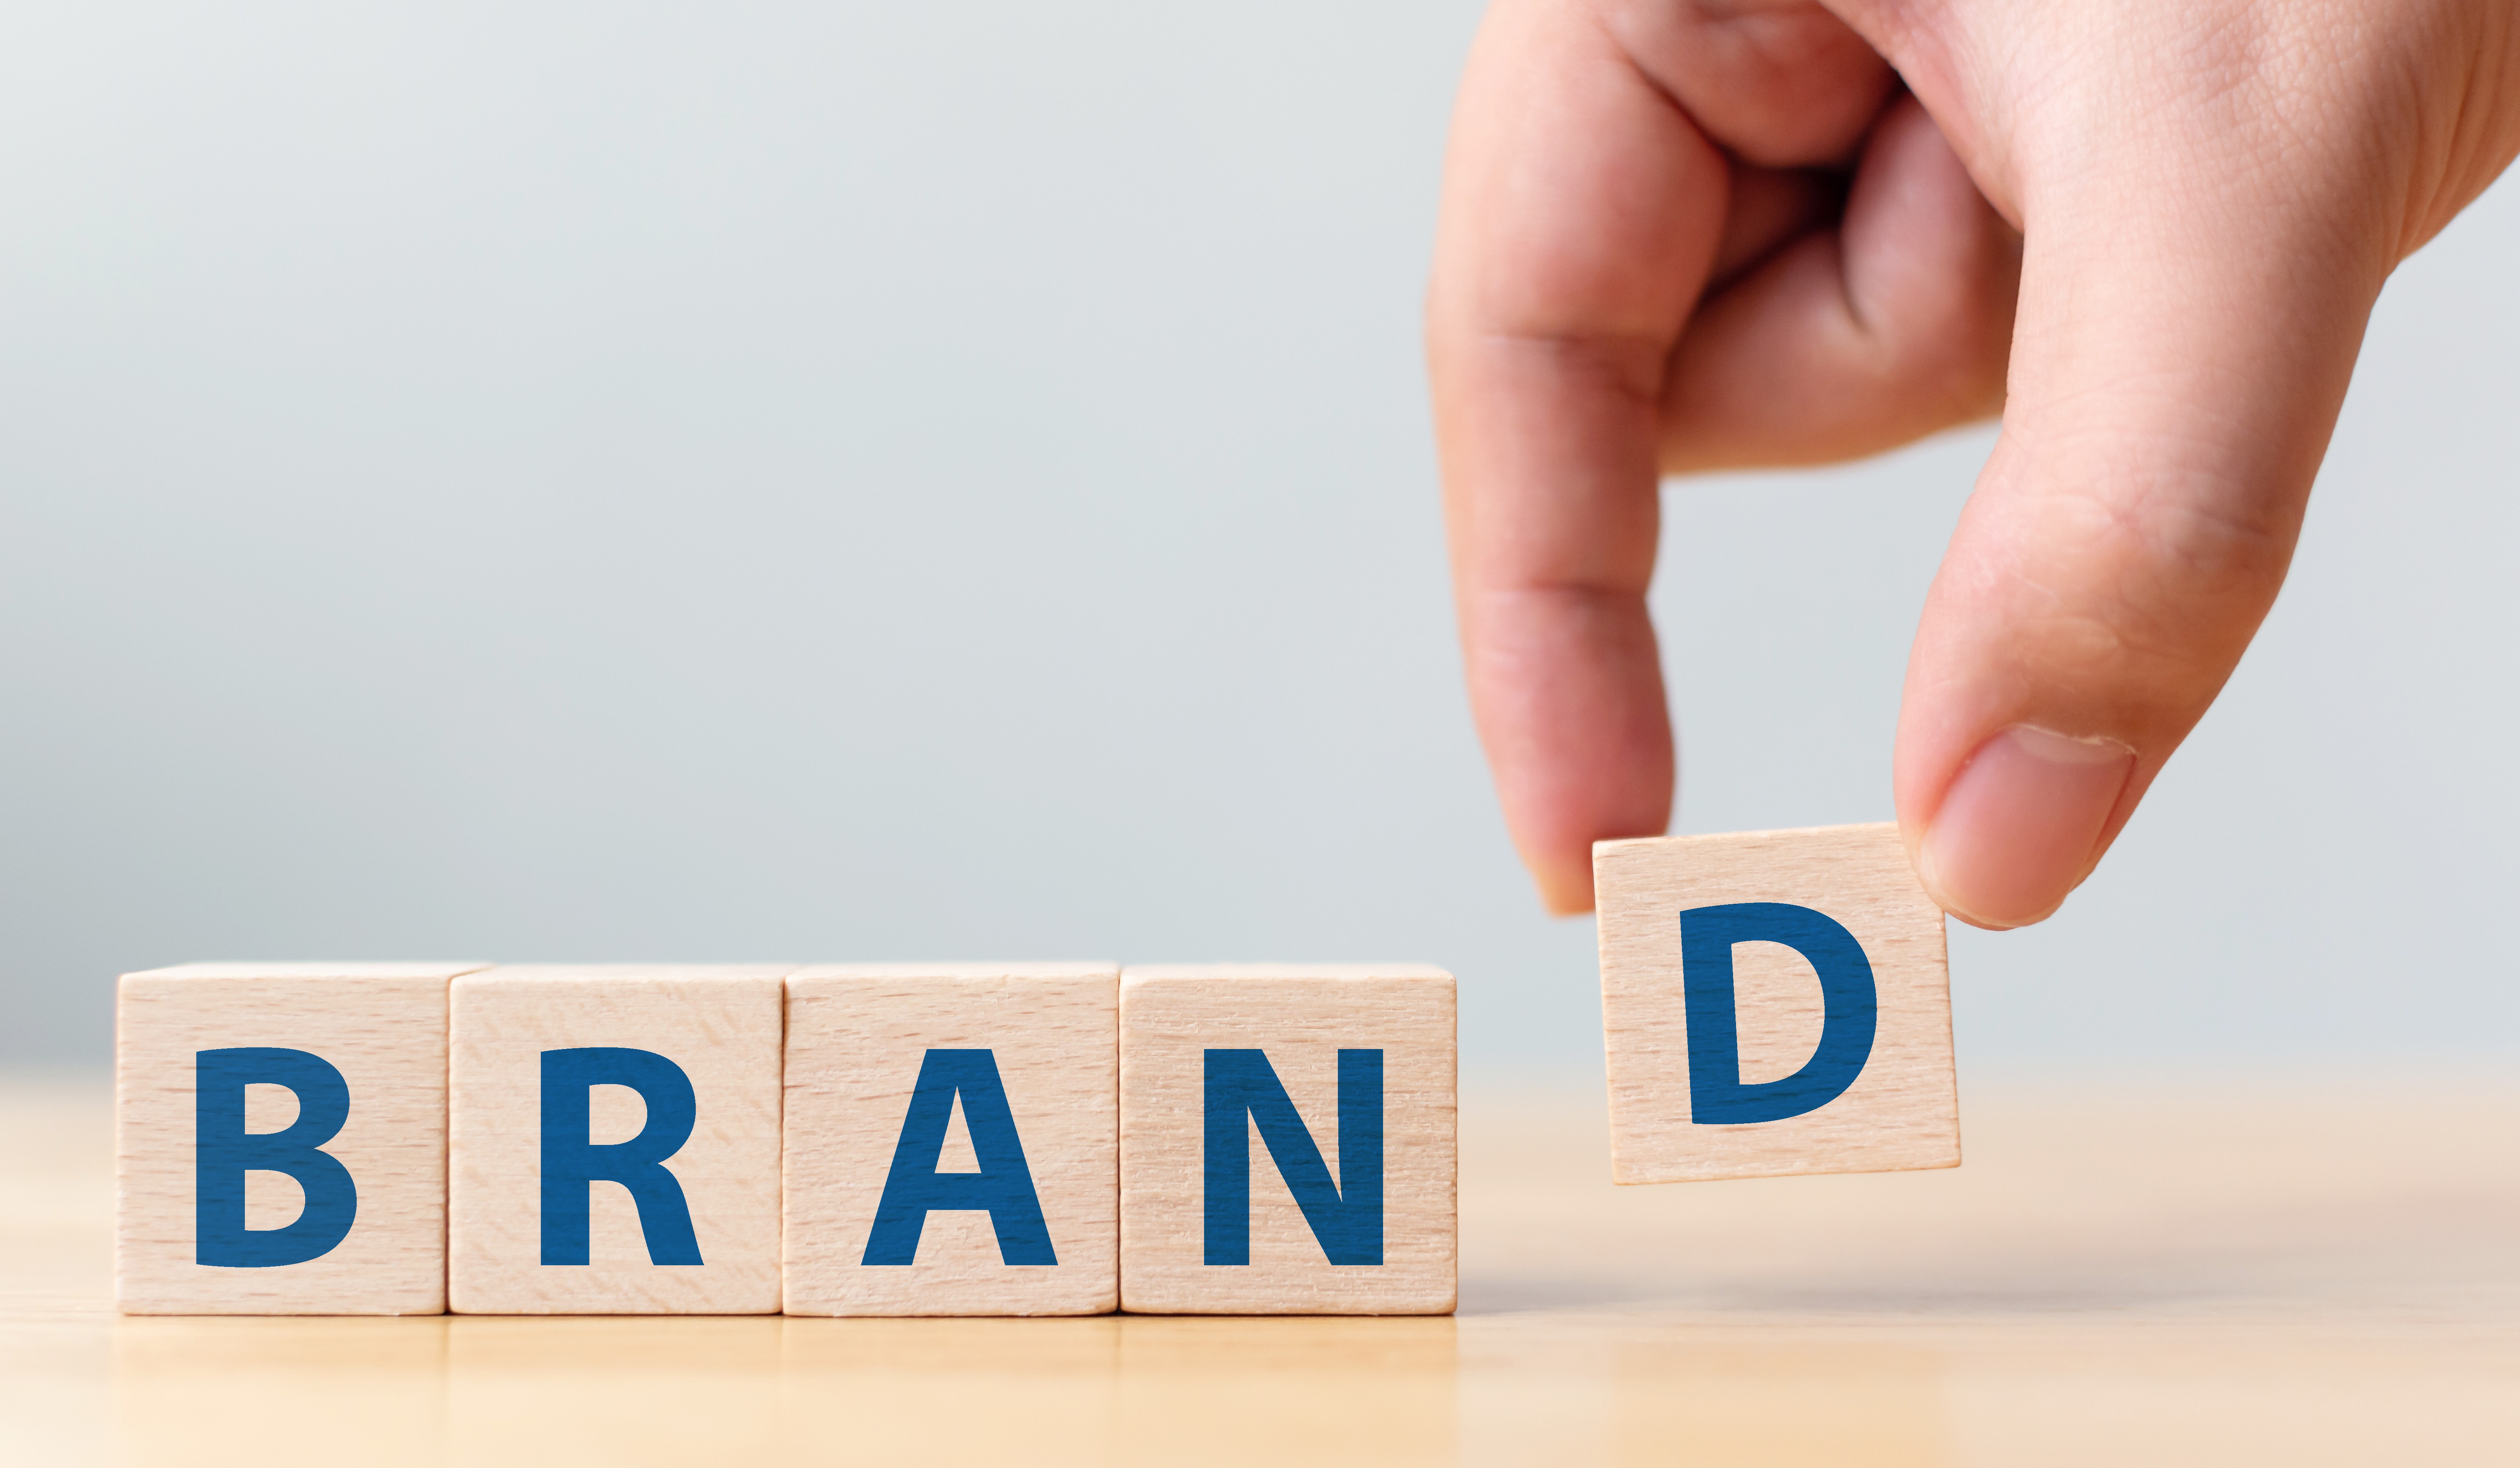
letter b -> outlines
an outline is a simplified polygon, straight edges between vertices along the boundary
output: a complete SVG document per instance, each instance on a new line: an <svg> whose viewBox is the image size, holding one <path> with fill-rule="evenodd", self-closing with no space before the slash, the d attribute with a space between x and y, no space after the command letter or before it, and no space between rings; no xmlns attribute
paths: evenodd
<svg viewBox="0 0 2520 1468"><path fill-rule="evenodd" d="M347 1120L350 1103L347 1083L337 1067L310 1052L288 1048L233 1047L196 1053L196 1262L230 1267L275 1267L306 1262L334 1250L351 1230L357 1212L354 1178L338 1159L318 1149L337 1135ZM299 1217L280 1229L256 1230L246 1227L246 1173L252 1170L284 1172L298 1182L305 1197ZM292 1125L272 1133L246 1131L246 1087L255 1083L284 1085L297 1096L298 1114Z"/></svg>

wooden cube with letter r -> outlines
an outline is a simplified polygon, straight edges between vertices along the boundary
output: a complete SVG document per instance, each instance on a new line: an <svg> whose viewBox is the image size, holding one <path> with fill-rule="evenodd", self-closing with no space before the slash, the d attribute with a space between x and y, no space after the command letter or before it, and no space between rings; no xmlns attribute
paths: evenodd
<svg viewBox="0 0 2520 1468"><path fill-rule="evenodd" d="M1947 1168L1960 1161L1944 917L1913 877L1896 826L1887 824L1606 842L1594 849L1615 1181L1636 1183L1778 1174Z"/></svg>
<svg viewBox="0 0 2520 1468"><path fill-rule="evenodd" d="M505 966L456 980L449 999L449 1307L458 1313L770 1313L779 1309L781 1085L784 977L792 965Z"/></svg>
<svg viewBox="0 0 2520 1468"><path fill-rule="evenodd" d="M1456 1305L1456 993L1452 975L1421 965L1131 967L1123 972L1120 1003L1121 1308L1136 1312L1376 1314L1448 1313Z"/></svg>

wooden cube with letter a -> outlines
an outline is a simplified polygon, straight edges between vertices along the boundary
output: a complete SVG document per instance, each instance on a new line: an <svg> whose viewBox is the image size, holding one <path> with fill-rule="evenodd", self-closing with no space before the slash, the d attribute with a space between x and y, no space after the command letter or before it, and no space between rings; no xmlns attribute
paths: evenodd
<svg viewBox="0 0 2520 1468"><path fill-rule="evenodd" d="M784 1197L785 1310L799 1315L1095 1314L1118 1307L1117 968L1115 964L958 964L823 965L788 979Z"/></svg>
<svg viewBox="0 0 2520 1468"><path fill-rule="evenodd" d="M1594 857L1606 1039L1614 1179L1621 1183L1955 1167L1960 1158L1944 917L1913 877L1895 825L1886 824L1598 843Z"/></svg>
<svg viewBox="0 0 2520 1468"><path fill-rule="evenodd" d="M477 1313L774 1313L780 1306L779 1166L784 965L505 966L459 979L451 991L448 1290L452 1309Z"/></svg>
<svg viewBox="0 0 2520 1468"><path fill-rule="evenodd" d="M444 1309L444 1217L446 1175L446 1026L449 979L479 964L210 963L128 974L118 984L116 1304L126 1313L434 1314Z"/></svg>
<svg viewBox="0 0 2520 1468"><path fill-rule="evenodd" d="M1122 974L1120 1009L1121 1308L1136 1312L1372 1314L1447 1313L1456 1306L1456 992L1451 975L1419 965L1131 967Z"/></svg>

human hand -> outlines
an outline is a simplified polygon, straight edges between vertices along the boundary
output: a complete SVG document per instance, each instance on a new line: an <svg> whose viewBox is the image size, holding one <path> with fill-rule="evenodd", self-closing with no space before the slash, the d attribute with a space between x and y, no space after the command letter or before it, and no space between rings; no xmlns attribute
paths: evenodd
<svg viewBox="0 0 2520 1468"><path fill-rule="evenodd" d="M1455 119L1427 330L1459 609L1472 705L1515 841L1553 911L1591 906L1590 844L1663 830L1674 792L1672 742L1645 594L1655 553L1660 473L1849 459L2002 410L2003 428L1929 594L1909 667L1894 759L1895 803L1917 875L1948 912L1987 928L2040 921L2087 876L2228 677L2278 591L2372 305L2388 273L2480 193L2520 151L2520 8L2510 0L1498 0L1475 44Z"/></svg>

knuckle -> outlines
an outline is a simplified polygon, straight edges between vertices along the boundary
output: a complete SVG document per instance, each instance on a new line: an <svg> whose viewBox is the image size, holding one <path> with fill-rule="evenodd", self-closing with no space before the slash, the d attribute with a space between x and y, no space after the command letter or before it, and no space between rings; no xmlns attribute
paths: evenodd
<svg viewBox="0 0 2520 1468"><path fill-rule="evenodd" d="M2146 471L2097 475L2050 498L2033 534L2055 569L2048 579L2030 576L2037 614L2025 629L2024 645L2037 662L2069 677L2109 688L2113 697L2183 707L2219 688L2275 597L2288 566L2299 518L2283 499L2220 477L2156 467Z"/></svg>

